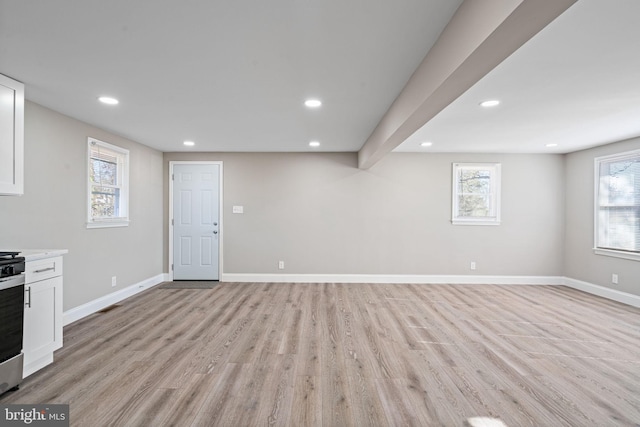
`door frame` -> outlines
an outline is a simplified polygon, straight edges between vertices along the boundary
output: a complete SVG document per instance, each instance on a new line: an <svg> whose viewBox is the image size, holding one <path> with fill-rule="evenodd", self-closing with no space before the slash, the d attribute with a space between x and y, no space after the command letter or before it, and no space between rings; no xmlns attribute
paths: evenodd
<svg viewBox="0 0 640 427"><path fill-rule="evenodd" d="M173 257L174 245L173 238L174 230L173 221L174 217L173 206L174 199L173 186L174 165L219 165L219 221L220 225L219 230L218 267L218 281L223 282L223 238L224 234L223 201L223 161L170 161L169 164L169 218L168 222L169 242L168 261L169 281L173 281Z"/></svg>

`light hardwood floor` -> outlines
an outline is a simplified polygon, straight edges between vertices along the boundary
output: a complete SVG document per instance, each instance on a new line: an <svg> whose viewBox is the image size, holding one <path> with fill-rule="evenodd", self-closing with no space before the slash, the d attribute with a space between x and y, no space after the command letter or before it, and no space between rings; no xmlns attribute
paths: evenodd
<svg viewBox="0 0 640 427"><path fill-rule="evenodd" d="M65 328L64 347L56 353L54 364L24 380L20 390L0 396L0 403L69 403L72 426L242 426L265 425L310 426L462 426L469 417L483 416L501 419L507 426L635 426L640 424L640 310L563 287L543 286L224 283L209 290L152 289L125 301L110 311L94 314Z"/></svg>

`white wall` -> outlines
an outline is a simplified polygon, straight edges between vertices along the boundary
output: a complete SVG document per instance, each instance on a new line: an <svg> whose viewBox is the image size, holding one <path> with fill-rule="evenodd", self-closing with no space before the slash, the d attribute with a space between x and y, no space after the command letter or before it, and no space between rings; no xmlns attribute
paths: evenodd
<svg viewBox="0 0 640 427"><path fill-rule="evenodd" d="M640 149L640 137L629 140L568 154L566 158L566 167L565 178L566 194L565 275L571 278L620 291L640 296L640 262L636 261L593 254L594 240L594 161L596 157L633 150ZM619 281L618 285L612 285L611 280L613 273L618 274Z"/></svg>
<svg viewBox="0 0 640 427"><path fill-rule="evenodd" d="M222 160L224 164L224 273L273 274L277 273L306 274L527 275L542 276L562 275L563 268L564 204L564 163L561 155L417 154L392 154L369 170L357 169L357 154L351 153L165 153L165 196L168 197L168 162L172 160ZM451 162L502 162L502 226L455 226L451 224ZM231 213L232 205L243 205L245 214L240 215ZM278 260L285 260L285 271L277 270ZM477 262L477 270L470 271L470 261ZM166 231L164 245L169 245Z"/></svg>
<svg viewBox="0 0 640 427"><path fill-rule="evenodd" d="M162 154L155 150L101 130L28 101L25 112L25 195L18 197L0 197L0 248L11 249L59 248L70 250L64 258L64 311L162 273L162 238L163 214L162 175ZM104 229L86 229L86 172L87 140L89 136L126 148L130 150L130 211L131 223L129 227ZM118 287L111 288L111 276L117 276Z"/></svg>
<svg viewBox="0 0 640 427"><path fill-rule="evenodd" d="M596 156L640 148L640 138L566 155L446 154L392 154L369 170L358 170L356 153L161 153L27 101L25 125L25 196L0 198L0 248L64 248L70 251L65 257L65 311L122 288L168 271L168 161L173 160L222 160L224 164L224 272L243 274L338 274L495 275L566 276L640 296L640 266L638 262L593 255L593 160ZM85 226L86 140L90 136L131 149L131 226L124 228L87 230ZM476 227L451 225L451 162L502 162L502 225ZM232 205L244 205L244 215L231 214ZM611 273L619 274L620 285L610 286ZM285 260L286 270L277 270L277 260ZM118 276L118 288L111 288L111 276ZM469 269L470 260L478 263L476 272Z"/></svg>

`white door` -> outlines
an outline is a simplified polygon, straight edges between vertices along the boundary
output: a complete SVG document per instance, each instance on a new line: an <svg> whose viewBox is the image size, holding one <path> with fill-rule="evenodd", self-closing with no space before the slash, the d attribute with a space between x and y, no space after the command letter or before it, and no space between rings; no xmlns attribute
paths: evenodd
<svg viewBox="0 0 640 427"><path fill-rule="evenodd" d="M173 274L174 280L219 280L219 242L220 218L219 199L220 165L214 164L175 164L173 170L173 263L174 269Z"/></svg>

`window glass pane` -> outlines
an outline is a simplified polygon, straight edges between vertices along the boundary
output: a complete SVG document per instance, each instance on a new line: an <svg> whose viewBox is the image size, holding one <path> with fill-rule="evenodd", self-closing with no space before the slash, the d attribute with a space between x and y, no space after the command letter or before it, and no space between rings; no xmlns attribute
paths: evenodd
<svg viewBox="0 0 640 427"><path fill-rule="evenodd" d="M491 187L491 172L487 170L473 170L463 169L460 171L459 182L459 189L460 193L472 193L476 194L481 193L486 194L490 193Z"/></svg>
<svg viewBox="0 0 640 427"><path fill-rule="evenodd" d="M482 196L468 195L466 196L459 196L459 210L458 215L464 217L491 217L490 200L489 196Z"/></svg>
<svg viewBox="0 0 640 427"><path fill-rule="evenodd" d="M92 182L105 185L117 185L117 162L111 162L94 158L92 158L91 165L91 176Z"/></svg>
<svg viewBox="0 0 640 427"><path fill-rule="evenodd" d="M118 216L119 194L119 189L115 188L98 186L92 186L91 201L92 217L111 217Z"/></svg>
<svg viewBox="0 0 640 427"><path fill-rule="evenodd" d="M616 208L614 209L601 209L599 215L600 224L602 224L599 231L599 241L598 246L604 248L617 249L631 251L640 251L640 208Z"/></svg>
<svg viewBox="0 0 640 427"><path fill-rule="evenodd" d="M605 163L601 165L600 172L600 205L640 205L638 185L640 180L640 161L628 162L623 162Z"/></svg>

